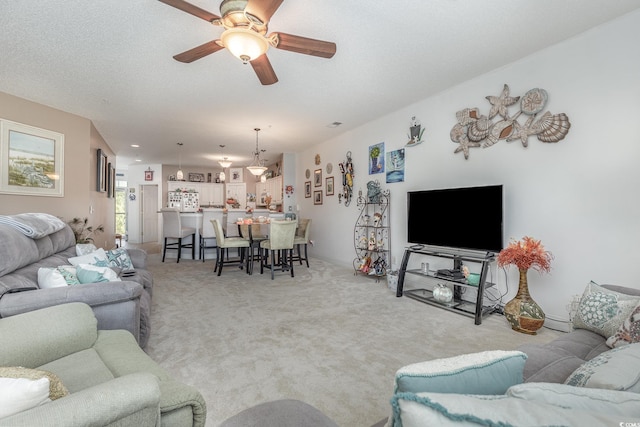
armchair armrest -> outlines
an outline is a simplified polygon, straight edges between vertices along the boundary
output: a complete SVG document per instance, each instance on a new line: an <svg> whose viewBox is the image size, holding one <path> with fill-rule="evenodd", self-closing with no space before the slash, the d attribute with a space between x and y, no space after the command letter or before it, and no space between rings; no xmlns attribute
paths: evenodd
<svg viewBox="0 0 640 427"><path fill-rule="evenodd" d="M66 427L81 427L90 425L130 427L155 427L160 425L160 391L156 377L148 373L136 373L117 378L107 382L86 389L29 410L0 420L0 427L9 426L14 427L44 425Z"/></svg>
<svg viewBox="0 0 640 427"><path fill-rule="evenodd" d="M137 248L127 248L127 253L128 253L134 267L137 268L141 268L146 269L147 263L147 253L145 250Z"/></svg>

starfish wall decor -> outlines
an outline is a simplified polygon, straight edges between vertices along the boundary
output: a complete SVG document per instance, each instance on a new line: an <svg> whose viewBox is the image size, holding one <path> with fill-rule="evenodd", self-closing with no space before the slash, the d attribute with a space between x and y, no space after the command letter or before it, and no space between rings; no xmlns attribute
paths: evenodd
<svg viewBox="0 0 640 427"><path fill-rule="evenodd" d="M502 93L498 96L486 96L491 106L488 116L480 114L478 108L466 108L456 113L457 122L452 129L450 133L451 140L458 145L454 153L463 152L465 159L469 159L469 149L478 147L487 148L492 146L503 139L509 142L520 140L523 146L527 148L529 136L534 135L541 141L547 143L560 141L567 135L571 125L566 114L551 114L548 110L538 118L538 114L544 109L548 99L547 93L544 89L536 88L529 90L524 96L511 97L509 86L505 84ZM511 117L508 110L509 107L518 103L520 100L520 110ZM523 124L517 120L523 115L528 116Z"/></svg>

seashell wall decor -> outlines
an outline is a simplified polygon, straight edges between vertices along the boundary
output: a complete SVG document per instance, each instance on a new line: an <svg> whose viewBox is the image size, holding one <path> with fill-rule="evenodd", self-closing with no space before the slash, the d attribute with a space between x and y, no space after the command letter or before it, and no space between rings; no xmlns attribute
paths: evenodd
<svg viewBox="0 0 640 427"><path fill-rule="evenodd" d="M548 100L548 94L544 89L538 88L531 89L522 96L511 97L509 86L505 83L501 95L485 97L492 106L487 116L480 114L479 108L466 108L455 113L457 121L450 133L451 140L458 145L454 153L463 152L465 159L469 159L469 148L488 148L503 140L509 142L520 140L523 146L527 148L529 136L535 135L539 141L546 143L553 143L561 141L568 133L571 126L568 116L564 113L554 114L548 111L538 117L543 110ZM520 109L512 117L507 109L514 105L519 105ZM525 121L522 124L518 119Z"/></svg>

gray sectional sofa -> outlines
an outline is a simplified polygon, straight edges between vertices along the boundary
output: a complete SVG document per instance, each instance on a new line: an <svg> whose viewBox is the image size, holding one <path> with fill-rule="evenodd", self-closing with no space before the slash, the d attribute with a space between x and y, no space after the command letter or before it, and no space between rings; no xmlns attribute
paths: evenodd
<svg viewBox="0 0 640 427"><path fill-rule="evenodd" d="M135 268L135 274L125 277L118 281L41 289L38 285L38 271L40 267L56 267L69 264L68 259L76 256L76 242L72 229L67 225L60 230L36 239L29 237L13 227L0 223L0 295L0 318L12 316L46 307L72 302L84 302L91 307L98 321L98 328L106 330L123 329L131 332L143 349L148 341L150 330L150 310L153 287L153 279L151 274L146 268L146 253L138 249L127 249L128 253ZM119 275L121 270L115 269Z"/></svg>

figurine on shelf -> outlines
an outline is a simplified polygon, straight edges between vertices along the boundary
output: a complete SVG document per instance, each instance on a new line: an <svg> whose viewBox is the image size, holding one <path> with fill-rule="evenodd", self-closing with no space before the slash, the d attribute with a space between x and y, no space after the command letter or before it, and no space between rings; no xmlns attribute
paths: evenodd
<svg viewBox="0 0 640 427"><path fill-rule="evenodd" d="M359 270L364 273L368 273L369 270L371 265L371 258L368 256L366 256L362 261L361 266L360 264Z"/></svg>
<svg viewBox="0 0 640 427"><path fill-rule="evenodd" d="M373 224L376 228L377 227L381 226L382 220L382 214L378 212L375 212L373 216Z"/></svg>
<svg viewBox="0 0 640 427"><path fill-rule="evenodd" d="M375 233L372 231L370 235L368 246L368 250L372 251L376 249L376 242Z"/></svg>

